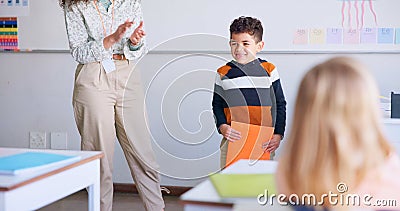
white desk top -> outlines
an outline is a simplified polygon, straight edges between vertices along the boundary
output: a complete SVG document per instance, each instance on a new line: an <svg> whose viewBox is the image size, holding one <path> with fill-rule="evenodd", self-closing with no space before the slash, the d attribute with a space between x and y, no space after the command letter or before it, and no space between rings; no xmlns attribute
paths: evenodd
<svg viewBox="0 0 400 211"><path fill-rule="evenodd" d="M393 118L387 117L389 118L383 118L383 123L386 124L396 124L400 125L400 118Z"/></svg>
<svg viewBox="0 0 400 211"><path fill-rule="evenodd" d="M42 149L44 150L36 149L14 148L0 148L0 156L5 156L24 152L31 151L40 152L55 153L65 155L80 156L80 160L73 163L63 167L54 167L38 171L31 174L13 175L0 175L0 191L5 191L13 189L45 177L54 174L63 169L68 169L74 166L81 165L90 161L101 158L104 154L102 152L94 151L80 151L62 150L58 150Z"/></svg>
<svg viewBox="0 0 400 211"><path fill-rule="evenodd" d="M238 198L222 198L220 197L209 179L206 180L195 187L183 194L180 198L184 203L207 203L224 204L228 204L232 205L236 201L240 199ZM239 174L242 173L251 174L264 173L266 174L275 172L277 165L277 161L268 161L262 160L255 162L257 163L252 164L247 160L240 160L238 161L222 171L221 173L235 173ZM257 198L251 199L245 199L240 198L241 202L242 201L253 201Z"/></svg>

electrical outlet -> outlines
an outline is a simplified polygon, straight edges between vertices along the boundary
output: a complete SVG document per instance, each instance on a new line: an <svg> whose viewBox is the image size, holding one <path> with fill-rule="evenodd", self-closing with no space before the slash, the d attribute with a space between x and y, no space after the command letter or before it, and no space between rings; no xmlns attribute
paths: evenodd
<svg viewBox="0 0 400 211"><path fill-rule="evenodd" d="M46 133L44 132L30 132L29 136L30 144L30 148L37 149L45 149L46 147Z"/></svg>
<svg viewBox="0 0 400 211"><path fill-rule="evenodd" d="M67 149L67 133L65 132L51 132L50 134L50 138L51 140L50 145L51 149Z"/></svg>

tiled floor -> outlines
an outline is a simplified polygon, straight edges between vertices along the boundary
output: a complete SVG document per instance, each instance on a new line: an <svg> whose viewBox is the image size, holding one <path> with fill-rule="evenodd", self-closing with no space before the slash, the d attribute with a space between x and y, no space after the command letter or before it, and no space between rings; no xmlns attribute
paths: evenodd
<svg viewBox="0 0 400 211"><path fill-rule="evenodd" d="M87 201L87 195L86 191L81 191L74 194L54 203L47 206L38 211L87 211L88 204ZM143 211L145 210L138 194L128 193L114 193L113 211L126 211L130 210L137 211ZM173 196L163 196L166 206L164 211L183 211L183 206L179 201L179 197Z"/></svg>

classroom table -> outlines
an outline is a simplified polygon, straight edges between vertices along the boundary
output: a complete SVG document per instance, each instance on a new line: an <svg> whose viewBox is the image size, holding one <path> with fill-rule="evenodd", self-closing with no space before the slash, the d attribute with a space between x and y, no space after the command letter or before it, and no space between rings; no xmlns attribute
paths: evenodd
<svg viewBox="0 0 400 211"><path fill-rule="evenodd" d="M86 188L88 192L88 211L96 211L100 210L100 159L104 153L96 151L82 151L60 150L40 150L16 148L0 148L0 156L10 155L29 151L40 152L57 153L63 155L69 155L80 156L79 160L61 167L51 167L39 170L29 174L11 175L0 175L0 211L36 210L58 200L78 191Z"/></svg>
<svg viewBox="0 0 400 211"><path fill-rule="evenodd" d="M252 198L221 198L218 194L213 185L209 179L207 179L185 193L179 198L184 205L184 211L199 211L206 210L221 211L225 211L232 210L235 204L239 204L248 203L253 205L257 203L256 197ZM223 173L235 173L258 174L265 174L274 173L276 169L277 165L277 161L260 160L253 164L249 163L249 160L239 160L220 172Z"/></svg>
<svg viewBox="0 0 400 211"><path fill-rule="evenodd" d="M384 115L383 122L384 126L383 128L386 136L394 148L398 155L400 155L400 118L390 118L390 111L389 113L385 112Z"/></svg>

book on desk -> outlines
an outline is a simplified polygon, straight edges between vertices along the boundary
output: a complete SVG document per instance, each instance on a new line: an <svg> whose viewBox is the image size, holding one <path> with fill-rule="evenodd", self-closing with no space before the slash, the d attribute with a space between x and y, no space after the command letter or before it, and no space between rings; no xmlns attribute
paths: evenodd
<svg viewBox="0 0 400 211"><path fill-rule="evenodd" d="M210 180L218 193L222 198L242 198L255 197L268 191L268 194L276 194L276 189L275 185L274 174L232 174L218 173L210 176Z"/></svg>
<svg viewBox="0 0 400 211"><path fill-rule="evenodd" d="M74 156L42 152L25 152L1 157L0 158L0 174L5 175L19 175L33 172L38 171L42 169L54 167L62 167L80 160L80 156Z"/></svg>

